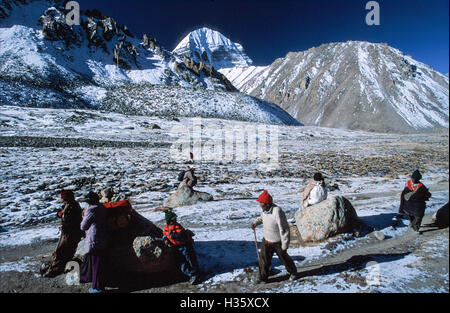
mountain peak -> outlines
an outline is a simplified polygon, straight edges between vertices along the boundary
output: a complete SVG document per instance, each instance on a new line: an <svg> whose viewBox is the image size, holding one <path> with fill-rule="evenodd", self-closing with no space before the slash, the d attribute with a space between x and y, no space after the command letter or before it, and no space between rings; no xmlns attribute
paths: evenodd
<svg viewBox="0 0 450 313"><path fill-rule="evenodd" d="M241 44L233 42L218 31L206 27L202 27L189 33L176 47L172 52L176 54L189 57L193 59L197 62L202 62L212 66L216 69L229 68L237 66L250 66L253 62L246 54Z"/></svg>

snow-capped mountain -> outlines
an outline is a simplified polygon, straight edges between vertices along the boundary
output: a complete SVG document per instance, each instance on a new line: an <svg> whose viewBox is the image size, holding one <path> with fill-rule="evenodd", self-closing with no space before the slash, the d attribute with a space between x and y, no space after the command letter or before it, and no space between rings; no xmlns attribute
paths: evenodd
<svg viewBox="0 0 450 313"><path fill-rule="evenodd" d="M197 62L202 62L213 67L217 70L225 68L232 68L236 66L244 67L249 66L254 62L246 55L241 44L233 42L219 32L205 27L204 27L189 33L176 47L172 52L178 55L190 57Z"/></svg>
<svg viewBox="0 0 450 313"><path fill-rule="evenodd" d="M405 55L400 51L385 44L354 41L342 43L330 43L301 52L292 52L265 67L238 67L220 70L240 91L279 105L305 125L314 125L330 127L387 132L417 132L449 127L449 78L428 66Z"/></svg>
<svg viewBox="0 0 450 313"><path fill-rule="evenodd" d="M81 26L67 26L63 7L58 5L60 1L33 1L23 6L21 1L2 1L10 6L10 14L0 20L1 31L0 38L0 53L1 57L0 70L2 77L12 79L40 80L46 82L56 80L60 83L92 83L100 85L114 85L128 83L146 83L185 86L194 86L212 89L234 91L233 86L219 73L210 67L204 66L200 68L196 63L174 55L160 46L156 39L145 36L141 39L135 38L129 29L97 11L87 11L81 17Z"/></svg>
<svg viewBox="0 0 450 313"><path fill-rule="evenodd" d="M222 110L216 110L218 117L225 118L235 116L244 121L246 117L255 122L254 116L276 115L261 120L261 122L273 121L278 124L285 120L298 126L298 122L281 109L275 109L272 104L244 95L234 97L236 103L227 103L227 97L213 95L215 91L238 93L236 89L224 76L209 65L197 62L189 57L176 55L165 49L156 40L145 35L141 38L136 38L128 28L96 10L82 12L80 25L69 26L65 21L66 12L63 6L64 1L52 0L0 0L0 105L12 105L42 107L68 107L105 108L107 99L111 98L113 94L121 94L120 112L150 115L168 111L164 108L170 104L170 114L182 116L186 114L214 117L214 114L206 113L209 108L199 109L205 103L195 102L196 110L188 110L168 96L170 88L158 88L154 86L171 86L175 88L187 88L182 94L188 98L194 93L197 99L203 99L198 94L211 89L210 97L222 106ZM141 90L144 85L147 93L140 93L139 108L128 103L128 93L118 92L122 88L130 92L134 89ZM150 95L160 100L157 105L154 100ZM108 101L108 107L118 108L118 105L111 106ZM226 116L220 116L221 112L227 112ZM242 110L242 112L230 112L233 110ZM162 93L156 96L155 92Z"/></svg>

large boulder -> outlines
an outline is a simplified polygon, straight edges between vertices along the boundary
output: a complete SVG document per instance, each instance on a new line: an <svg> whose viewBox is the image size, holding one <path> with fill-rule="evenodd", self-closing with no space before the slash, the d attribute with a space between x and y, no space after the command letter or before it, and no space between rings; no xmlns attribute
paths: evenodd
<svg viewBox="0 0 450 313"><path fill-rule="evenodd" d="M127 228L120 229L110 234L109 246L107 251L108 255L108 268L113 272L134 272L151 273L169 271L174 270L176 263L176 251L168 247L163 243L162 236L162 230L137 212L133 211L129 225ZM85 252L84 238L78 246L76 254L80 259L83 259Z"/></svg>
<svg viewBox="0 0 450 313"><path fill-rule="evenodd" d="M169 196L169 198L164 202L164 206L172 208L191 205L196 203L199 201L213 201L213 196L208 193L196 191L186 186L181 186L176 192Z"/></svg>
<svg viewBox="0 0 450 313"><path fill-rule="evenodd" d="M356 212L350 201L343 197L338 196L334 197L331 197L321 203L304 208L302 207L296 212L295 217L297 227L303 242L313 242L322 241L337 234L351 231L359 225L359 220Z"/></svg>

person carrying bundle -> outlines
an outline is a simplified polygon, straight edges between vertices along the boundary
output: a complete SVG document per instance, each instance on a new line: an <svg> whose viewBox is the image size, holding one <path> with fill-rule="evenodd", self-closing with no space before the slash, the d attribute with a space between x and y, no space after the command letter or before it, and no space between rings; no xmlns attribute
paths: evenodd
<svg viewBox="0 0 450 313"><path fill-rule="evenodd" d="M63 273L67 262L71 261L76 251L78 245L84 233L79 228L82 218L82 211L79 203L75 200L74 193L69 190L61 190L60 195L65 204L62 210L58 211L57 215L61 220L61 226L59 227L61 234L56 248L52 255L50 263L48 265L44 264L43 268L41 268L41 273L46 277L54 277Z"/></svg>
<svg viewBox="0 0 450 313"><path fill-rule="evenodd" d="M432 195L421 181L422 175L418 170L414 171L401 194L399 211L399 215L403 215L405 214L409 217L410 223L410 227L415 231L421 233L419 231L423 217L425 213L426 204L425 202L429 200Z"/></svg>

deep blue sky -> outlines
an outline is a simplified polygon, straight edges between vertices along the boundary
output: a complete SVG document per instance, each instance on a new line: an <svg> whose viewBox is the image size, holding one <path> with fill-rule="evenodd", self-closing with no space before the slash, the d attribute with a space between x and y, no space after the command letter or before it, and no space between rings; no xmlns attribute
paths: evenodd
<svg viewBox="0 0 450 313"><path fill-rule="evenodd" d="M284 57L288 51L302 51L323 43L352 40L363 40L373 42L385 42L418 60L431 66L442 73L449 73L449 0L379 0L380 8L380 26L369 26L365 24L366 11L365 6L368 0L200 0L78 0L82 10L97 8L103 13L116 19L119 24L126 24L135 35L140 36L144 33L151 37L155 37L167 49L172 50L183 37L196 28L206 26L219 31L233 41L241 43L249 56L257 66L271 64L277 57Z"/></svg>

